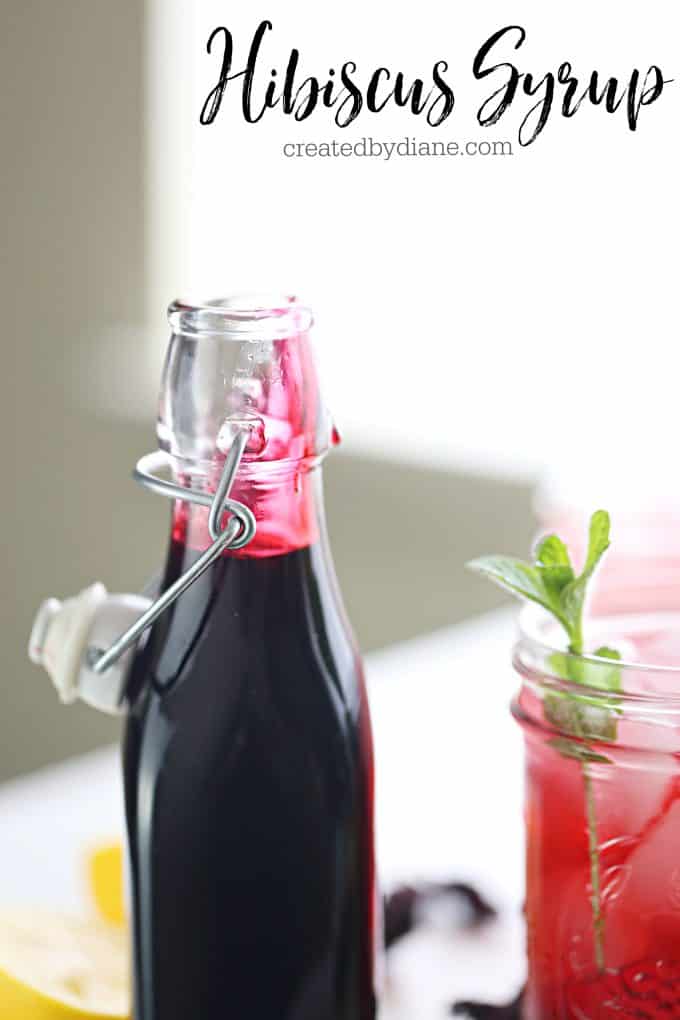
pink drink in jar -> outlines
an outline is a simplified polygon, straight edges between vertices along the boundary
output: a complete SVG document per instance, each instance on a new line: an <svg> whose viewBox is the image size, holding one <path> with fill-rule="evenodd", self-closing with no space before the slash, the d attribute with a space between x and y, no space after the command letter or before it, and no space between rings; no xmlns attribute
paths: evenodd
<svg viewBox="0 0 680 1020"><path fill-rule="evenodd" d="M605 643L622 651L621 694L574 685L557 674L555 648L561 648L557 627L527 611L513 661L522 683L512 711L524 730L526 746L527 917L529 975L523 1010L526 1020L680 1017L680 592L673 612L668 610L669 592L661 590L657 603L650 602L649 593L620 592L619 606L644 605L642 613L619 611L591 618L588 647ZM554 698L577 698L597 730L604 713L615 723L600 739L577 737L550 724L544 702ZM589 662L594 685L598 671L612 666Z"/></svg>

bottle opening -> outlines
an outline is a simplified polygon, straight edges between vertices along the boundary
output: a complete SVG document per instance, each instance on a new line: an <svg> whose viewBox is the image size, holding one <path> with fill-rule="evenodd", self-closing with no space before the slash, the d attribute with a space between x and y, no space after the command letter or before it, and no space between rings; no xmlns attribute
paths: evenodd
<svg viewBox="0 0 680 1020"><path fill-rule="evenodd" d="M313 320L311 310L292 297L257 295L220 298L201 304L176 301L168 308L172 332L162 381L158 431L160 447L178 459L182 467L210 474L224 456L232 422L248 420L256 423L243 464L298 460L323 454L330 444L330 422L320 395L309 332Z"/></svg>
<svg viewBox="0 0 680 1020"><path fill-rule="evenodd" d="M173 333L192 337L215 336L225 339L259 342L293 338L308 331L314 322L310 308L299 303L295 296L263 295L242 295L226 298L219 298L197 303L177 299L169 306L168 315Z"/></svg>
<svg viewBox="0 0 680 1020"><path fill-rule="evenodd" d="M313 470L332 443L332 423L321 396L310 336L312 312L292 297L258 296L223 297L200 305L177 300L168 309L172 332L164 370L157 430L160 448L170 454L176 479L181 485L214 493L236 435L247 432L247 439L231 495L251 509L257 521L257 536L243 555L262 555L310 544L317 533ZM206 512L199 507L180 509L177 523L189 543L198 548L209 544Z"/></svg>

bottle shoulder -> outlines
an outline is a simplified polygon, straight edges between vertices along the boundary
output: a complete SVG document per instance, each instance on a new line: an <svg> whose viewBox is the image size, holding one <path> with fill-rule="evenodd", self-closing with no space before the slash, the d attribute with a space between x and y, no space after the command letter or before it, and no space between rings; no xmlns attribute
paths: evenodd
<svg viewBox="0 0 680 1020"><path fill-rule="evenodd" d="M286 677L297 674L299 687L325 678L339 686L340 696L346 699L363 684L361 662L335 580L332 564L325 549L316 545L278 557L258 558L225 557L198 579L153 629L134 666L132 689L140 689L150 685L165 693L191 682L197 692L236 686L248 678L267 678L269 682L286 682ZM167 586L187 567L187 550L172 549L163 585Z"/></svg>
<svg viewBox="0 0 680 1020"><path fill-rule="evenodd" d="M338 791L349 789L370 762L370 729L361 662L343 613L322 564L314 564L312 552L294 553L297 562L228 561L222 575L195 595L190 617L170 619L163 632L152 633L137 665L137 692L130 706L126 742L132 760L141 755L146 745L156 754L161 746L164 769L212 769L217 763L225 775L261 774L273 767L294 788L296 774L313 773Z"/></svg>

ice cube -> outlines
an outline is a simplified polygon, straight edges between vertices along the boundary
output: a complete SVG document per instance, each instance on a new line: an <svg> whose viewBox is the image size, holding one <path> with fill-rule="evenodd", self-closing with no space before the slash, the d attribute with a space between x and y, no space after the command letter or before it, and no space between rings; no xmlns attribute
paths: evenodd
<svg viewBox="0 0 680 1020"><path fill-rule="evenodd" d="M605 905L605 937L607 965L616 969L641 960L652 958L669 962L680 962L680 795L676 778L661 810L650 818L625 855L615 883L607 893Z"/></svg>

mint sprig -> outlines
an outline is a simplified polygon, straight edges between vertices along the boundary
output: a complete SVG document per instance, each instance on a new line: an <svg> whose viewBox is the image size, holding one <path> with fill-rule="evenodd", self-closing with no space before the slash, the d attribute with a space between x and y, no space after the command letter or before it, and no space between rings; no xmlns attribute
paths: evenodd
<svg viewBox="0 0 680 1020"><path fill-rule="evenodd" d="M619 696L622 688L620 668L617 664L621 657L616 650L603 646L593 653L593 659L602 659L602 662L576 658L571 655L557 652L549 657L548 662L553 674L570 682L598 691L611 692L612 698L577 694L572 691L551 691L544 696L543 709L547 720L557 729L584 740L615 741L617 734L617 718L620 713Z"/></svg>
<svg viewBox="0 0 680 1020"><path fill-rule="evenodd" d="M554 616L567 634L568 653L556 652L548 660L552 672L572 685L610 694L608 698L561 690L548 691L543 698L543 710L547 721L560 734L549 742L562 756L579 761L583 776L591 878L591 897L596 965L600 972L605 969L604 922L601 899L601 867L597 834L597 820L591 770L592 765L610 763L606 756L590 746L591 741L614 741L617 735L618 701L622 690L620 656L617 650L603 645L584 660L583 618L590 582L610 543L610 516L605 510L598 510L590 517L587 556L581 572L576 574L567 547L557 535L551 534L541 539L535 548L533 563L507 556L487 556L470 561L467 566L520 598L539 604Z"/></svg>
<svg viewBox="0 0 680 1020"><path fill-rule="evenodd" d="M621 657L615 649L600 647L592 655L594 659L603 659L603 663L584 660L583 617L589 583L610 543L610 518L606 511L598 510L591 517L586 561L580 574L575 573L566 545L557 535L551 534L541 539L534 550L534 563L506 556L488 556L473 560L468 564L469 568L523 599L538 603L559 621L568 638L568 653L554 653L549 660L550 667L556 675L572 683L617 694L622 690L620 668L615 664ZM584 739L616 739L616 699L610 701L570 693L554 692L544 698L544 709L547 719L559 729Z"/></svg>
<svg viewBox="0 0 680 1020"><path fill-rule="evenodd" d="M507 556L487 556L469 561L468 568L485 576L513 594L541 605L557 618L567 633L570 651L579 655L583 653L582 617L588 583L609 545L610 518L608 512L601 510L593 514L590 522L588 550L585 564L581 573L576 576L565 544L557 535L549 535L540 540L535 549L533 563Z"/></svg>

